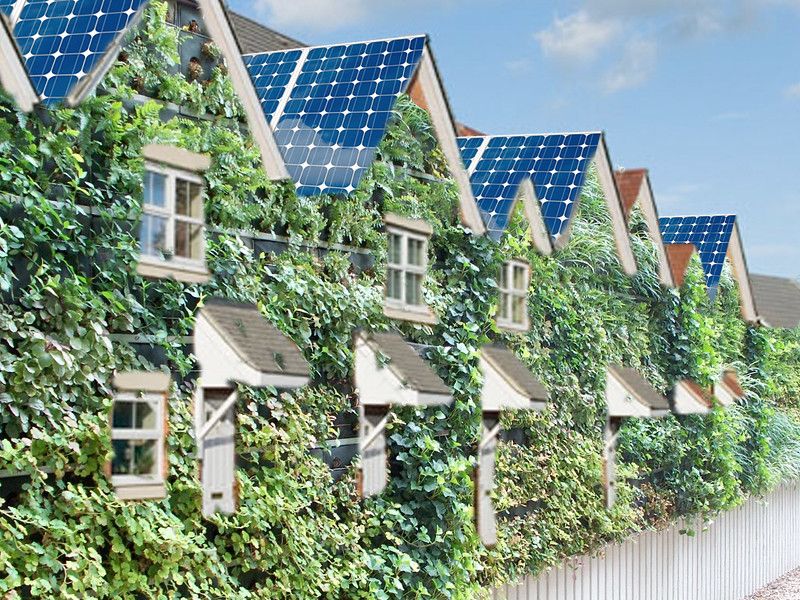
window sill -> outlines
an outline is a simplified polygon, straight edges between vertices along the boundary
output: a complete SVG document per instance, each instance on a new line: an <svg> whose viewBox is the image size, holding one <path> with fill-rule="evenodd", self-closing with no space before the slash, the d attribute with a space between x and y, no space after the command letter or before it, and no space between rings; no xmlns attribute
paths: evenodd
<svg viewBox="0 0 800 600"><path fill-rule="evenodd" d="M208 282L210 278L210 274L204 264L199 264L193 266L176 262L140 260L137 269L138 274L146 278L165 279L170 278L185 283L204 283Z"/></svg>
<svg viewBox="0 0 800 600"><path fill-rule="evenodd" d="M115 482L112 477L112 483L114 487L117 497L122 500L159 500L166 497L166 488L164 482L141 482L135 483L131 482L121 483Z"/></svg>
<svg viewBox="0 0 800 600"><path fill-rule="evenodd" d="M419 311L396 307L384 305L384 315L390 318L405 321L434 325L438 323L438 318L427 308Z"/></svg>
<svg viewBox="0 0 800 600"><path fill-rule="evenodd" d="M530 328L529 323L521 324L515 323L508 321L496 321L497 327L502 330L509 333L525 333L529 332Z"/></svg>

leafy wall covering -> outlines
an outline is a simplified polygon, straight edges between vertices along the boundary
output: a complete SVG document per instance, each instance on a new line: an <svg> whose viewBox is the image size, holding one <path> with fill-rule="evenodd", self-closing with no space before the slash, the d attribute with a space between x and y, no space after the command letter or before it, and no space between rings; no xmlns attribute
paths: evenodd
<svg viewBox="0 0 800 600"><path fill-rule="evenodd" d="M98 95L80 106L27 116L0 102L0 471L26 475L4 480L0 511L0 592L6 598L478 598L494 585L684 515L713 516L799 473L800 427L795 417L800 386L800 333L749 329L739 318L736 284L726 273L717 303L709 305L699 265L693 266L681 291L659 287L655 254L641 217L635 214L631 230L641 272L632 279L622 274L596 177L586 185L572 243L554 258L536 256L519 213L501 245L473 236L457 223L457 194L425 113L404 98L374 166L351 199L297 198L290 184L269 182L260 170L259 153L242 129L241 111L222 66L210 70L207 81L188 81L178 66L179 31L165 23L166 4L155 1ZM212 294L250 301L299 346L313 367L315 385L291 394L243 389L238 421L240 508L235 515L202 519L191 406L194 362L186 343L197 305ZM428 358L455 393L452 408L402 409L389 429L393 473L386 493L362 503L355 495L354 470L334 484L328 468L308 451L334 437L333 418L354 408L349 382L352 329L397 327L412 340L432 345ZM144 280L136 275L137 245L133 227L140 214L143 144L170 143L213 156L207 178L208 263L214 277L206 286ZM102 471L112 451L109 439L110 378L114 369L153 368L152 360L172 370L178 383L169 399L169 497L159 502L120 502ZM622 483L616 509L605 511L600 482L604 368L611 361L635 365L662 389L684 375L709 384L726 364L738 367L749 396L739 406L707 416L627 422L621 435ZM504 514L497 548L482 549L471 521L472 472L480 422L478 348L491 339L504 339L549 387L553 402L543 414L504 414L505 427L518 433L500 446L496 505ZM381 312L386 249L380 223L384 211L428 219L435 227L426 299L440 319L435 327L390 323ZM530 334L508 334L495 330L496 274L503 259L514 256L531 261ZM307 248L322 242L368 248L377 266L356 272L344 252L318 255ZM255 251L245 232L272 232L289 237L287 251L277 255ZM162 103L135 98L140 90L208 117L162 119ZM136 334L153 346L146 359L126 339L113 334Z"/></svg>

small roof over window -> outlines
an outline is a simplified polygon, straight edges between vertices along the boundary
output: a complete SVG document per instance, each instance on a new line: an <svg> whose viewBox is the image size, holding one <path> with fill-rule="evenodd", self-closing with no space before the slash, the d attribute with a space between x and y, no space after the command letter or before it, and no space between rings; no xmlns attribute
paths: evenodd
<svg viewBox="0 0 800 600"><path fill-rule="evenodd" d="M731 405L745 397L745 392L741 386L736 371L729 369L724 371L721 376L714 385L714 395L722 405L726 407Z"/></svg>
<svg viewBox="0 0 800 600"><path fill-rule="evenodd" d="M800 283L793 279L781 277L751 274L750 278L759 315L766 325L772 327L793 329L800 326Z"/></svg>
<svg viewBox="0 0 800 600"><path fill-rule="evenodd" d="M362 405L371 406L403 405L410 406L425 406L449 404L452 400L450 390L433 370L398 333L374 333L358 332L355 339L355 384L359 392Z"/></svg>
<svg viewBox="0 0 800 600"><path fill-rule="evenodd" d="M670 393L670 400L674 413L682 415L691 414L708 414L713 406L711 390L705 389L693 381L687 379L677 383Z"/></svg>
<svg viewBox="0 0 800 600"><path fill-rule="evenodd" d="M204 387L228 387L232 383L241 383L255 387L272 386L284 388L293 388L305 385L310 377L310 368L297 346L265 318L255 305L215 298L206 301L197 316L195 331L195 353L202 369L202 383Z"/></svg>
<svg viewBox="0 0 800 600"><path fill-rule="evenodd" d="M633 368L616 365L610 365L607 369L607 375L606 398L609 417L659 417L668 413L670 409L668 400L661 394Z"/></svg>
<svg viewBox="0 0 800 600"><path fill-rule="evenodd" d="M540 411L544 409L549 398L549 393L539 380L532 374L529 368L511 351L505 347L486 345L481 350L480 367L484 375L484 385L482 391L482 411L487 412L498 412L504 409L526 409Z"/></svg>

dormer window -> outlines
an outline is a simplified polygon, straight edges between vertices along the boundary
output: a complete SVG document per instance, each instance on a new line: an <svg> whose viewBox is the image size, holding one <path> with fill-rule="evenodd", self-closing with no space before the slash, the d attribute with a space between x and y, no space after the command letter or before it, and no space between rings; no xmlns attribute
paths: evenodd
<svg viewBox="0 0 800 600"><path fill-rule="evenodd" d="M528 316L527 299L530 280L530 267L528 263L518 260L511 260L504 263L501 269L498 282L499 294L499 303L497 317L497 324L502 328L520 331L526 331L529 325Z"/></svg>
<svg viewBox="0 0 800 600"><path fill-rule="evenodd" d="M388 248L387 256L386 304L384 313L393 318L429 323L435 322L435 318L423 298L423 287L428 265L428 245L432 230L429 224L421 220L409 219L395 215L385 215Z"/></svg>
<svg viewBox="0 0 800 600"><path fill-rule="evenodd" d="M204 187L202 174L210 165L207 157L180 149L164 146L146 146L145 151L145 171L144 175L142 216L139 231L139 240L141 252L139 271L144 276L162 278L170 277L184 282L205 282L208 278L205 260Z"/></svg>

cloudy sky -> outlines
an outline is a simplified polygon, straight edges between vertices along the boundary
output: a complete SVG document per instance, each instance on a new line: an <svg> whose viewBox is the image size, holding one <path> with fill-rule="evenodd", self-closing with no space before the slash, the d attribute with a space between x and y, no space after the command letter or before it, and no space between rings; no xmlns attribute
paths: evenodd
<svg viewBox="0 0 800 600"><path fill-rule="evenodd" d="M431 35L433 47L454 110L458 119L489 133L525 133L605 129L616 167L649 167L661 215L735 213L739 216L750 268L756 272L800 276L800 0L578 0L571 2L496 0L231 0L231 8L312 45L426 32Z"/></svg>

